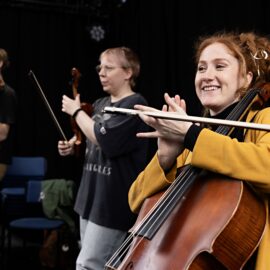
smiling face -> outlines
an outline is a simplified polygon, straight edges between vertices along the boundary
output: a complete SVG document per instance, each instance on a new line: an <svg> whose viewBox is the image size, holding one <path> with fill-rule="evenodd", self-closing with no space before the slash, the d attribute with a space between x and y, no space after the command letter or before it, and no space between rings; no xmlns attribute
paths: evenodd
<svg viewBox="0 0 270 270"><path fill-rule="evenodd" d="M244 76L241 74L239 61L225 45L221 43L213 43L206 47L202 52L199 58L195 80L196 93L200 101L204 107L209 109L211 115L215 115L221 112L230 105L239 100L239 94L236 92L242 87L247 86L246 84L250 82L252 78L251 73Z"/></svg>

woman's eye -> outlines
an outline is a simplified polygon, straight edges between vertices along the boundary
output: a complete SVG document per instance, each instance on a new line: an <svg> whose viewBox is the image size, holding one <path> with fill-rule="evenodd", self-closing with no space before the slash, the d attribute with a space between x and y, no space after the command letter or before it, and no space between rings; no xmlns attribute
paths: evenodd
<svg viewBox="0 0 270 270"><path fill-rule="evenodd" d="M224 69L226 67L224 65L220 64L218 64L217 66L216 64L216 68L220 70L220 69Z"/></svg>
<svg viewBox="0 0 270 270"><path fill-rule="evenodd" d="M206 70L206 67L202 66L198 66L197 70L200 72L202 72Z"/></svg>

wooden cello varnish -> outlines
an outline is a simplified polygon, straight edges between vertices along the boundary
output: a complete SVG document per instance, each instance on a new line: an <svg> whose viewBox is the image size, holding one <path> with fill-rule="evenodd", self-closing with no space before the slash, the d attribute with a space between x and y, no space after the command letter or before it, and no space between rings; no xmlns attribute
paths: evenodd
<svg viewBox="0 0 270 270"><path fill-rule="evenodd" d="M130 248L130 253L125 257L120 266L115 269L120 270L132 269L137 270L182 270L186 269L193 270L217 270L228 269L237 270L241 269L259 244L265 226L266 218L266 213L263 204L252 190L241 181L236 181L217 175L199 177L188 192L177 205L171 214L152 239L148 239L142 236L136 236ZM136 222L139 223L160 197L162 192L146 200Z"/></svg>

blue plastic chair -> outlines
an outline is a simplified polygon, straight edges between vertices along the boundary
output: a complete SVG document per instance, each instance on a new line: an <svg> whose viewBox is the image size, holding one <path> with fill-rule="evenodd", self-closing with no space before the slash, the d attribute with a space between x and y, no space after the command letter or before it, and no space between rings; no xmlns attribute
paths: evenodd
<svg viewBox="0 0 270 270"><path fill-rule="evenodd" d="M2 186L1 193L3 197L12 196L25 196L25 188L26 182L30 179L40 180L44 179L47 169L47 162L45 158L40 156L34 157L28 157L20 156L22 157L17 156L12 158L12 163L8 168L5 176L1 184Z"/></svg>
<svg viewBox="0 0 270 270"><path fill-rule="evenodd" d="M1 200L1 221L2 225L1 242L1 249L2 251L5 245L6 233L6 227L10 220L17 218L23 215L26 209L25 208L26 184L29 179L39 181L44 179L47 169L47 161L45 157L38 156L36 157L16 156L12 158L12 162L8 169L6 174L4 178L1 183L1 188L0 192Z"/></svg>
<svg viewBox="0 0 270 270"><path fill-rule="evenodd" d="M11 192L11 194L22 194L22 190L25 191L25 183L30 179L40 180L44 179L47 169L47 162L45 157L37 156L36 157L32 156L27 157L25 156L16 156L12 158L12 162L8 168L5 176L1 183L2 187L2 192ZM16 189L10 189L14 187Z"/></svg>
<svg viewBox="0 0 270 270"><path fill-rule="evenodd" d="M9 229L32 230L49 230L56 229L63 225L64 221L56 219L50 219L46 217L45 217L42 212L42 217L28 217L12 220L9 224ZM26 202L28 204L40 204L41 206L41 192L42 182L40 181L34 181L30 180L27 185Z"/></svg>
<svg viewBox="0 0 270 270"><path fill-rule="evenodd" d="M42 181L34 181L30 180L27 184L26 193L26 202L28 209L32 209L31 207L37 205L41 206L40 208L41 212L38 214L41 216L28 216L32 213L27 213L25 217L13 220L9 224L7 228L8 232L8 238L7 255L6 260L8 264L10 252L12 247L12 232L16 232L21 235L23 242L23 248L26 244L26 239L23 232L30 232L30 235L34 233L40 231L44 236L44 232L48 232L52 230L59 230L66 223L62 220L56 219L50 219L45 216L42 210L42 202L41 198L42 194Z"/></svg>

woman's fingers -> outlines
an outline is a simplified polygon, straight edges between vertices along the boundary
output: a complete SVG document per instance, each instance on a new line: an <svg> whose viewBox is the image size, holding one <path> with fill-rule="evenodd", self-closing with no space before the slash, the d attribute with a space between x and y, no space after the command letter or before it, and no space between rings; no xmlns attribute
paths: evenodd
<svg viewBox="0 0 270 270"><path fill-rule="evenodd" d="M174 96L176 97L171 97L166 93L165 92L164 97L165 101L169 107L169 111L176 112L183 112L183 110L186 111L186 104L184 99L181 99L179 95Z"/></svg>
<svg viewBox="0 0 270 270"><path fill-rule="evenodd" d="M155 108L143 105L137 104L133 106L135 107L134 108L137 110L144 111L160 111L156 109Z"/></svg>
<svg viewBox="0 0 270 270"><path fill-rule="evenodd" d="M158 138L158 132L156 131L152 131L154 132L149 132L137 133L136 136L140 138Z"/></svg>

